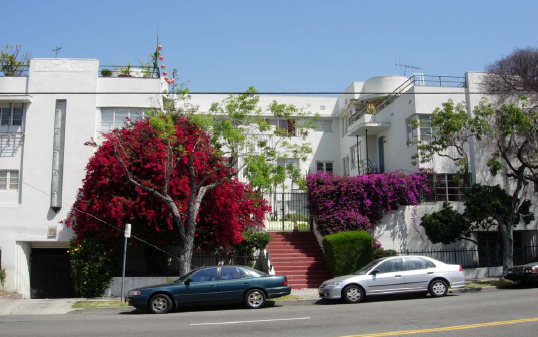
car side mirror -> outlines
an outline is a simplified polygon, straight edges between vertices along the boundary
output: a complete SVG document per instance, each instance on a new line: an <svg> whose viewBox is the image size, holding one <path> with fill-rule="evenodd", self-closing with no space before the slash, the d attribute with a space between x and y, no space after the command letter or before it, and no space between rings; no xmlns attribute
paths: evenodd
<svg viewBox="0 0 538 337"><path fill-rule="evenodd" d="M189 277L184 283L185 285L189 285L192 281L191 277L190 279Z"/></svg>
<svg viewBox="0 0 538 337"><path fill-rule="evenodd" d="M371 273L370 271L370 275L376 275L380 272L378 271L380 270L377 269L373 270Z"/></svg>

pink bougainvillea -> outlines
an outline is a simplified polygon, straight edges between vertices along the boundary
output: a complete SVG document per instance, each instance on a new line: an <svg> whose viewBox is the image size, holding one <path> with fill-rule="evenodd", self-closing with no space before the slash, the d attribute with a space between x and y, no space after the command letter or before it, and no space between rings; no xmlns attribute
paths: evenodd
<svg viewBox="0 0 538 337"><path fill-rule="evenodd" d="M368 231L387 213L397 209L402 205L418 204L421 190L426 189L426 177L421 174L404 174L400 172L345 177L341 177L322 173L308 175L307 180L309 207L318 229L322 235L333 234L341 231L358 230Z"/></svg>

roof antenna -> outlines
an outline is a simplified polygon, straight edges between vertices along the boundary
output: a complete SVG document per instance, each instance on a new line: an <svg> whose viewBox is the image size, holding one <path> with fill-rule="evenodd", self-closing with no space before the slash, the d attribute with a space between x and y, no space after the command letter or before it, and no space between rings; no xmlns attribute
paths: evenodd
<svg viewBox="0 0 538 337"><path fill-rule="evenodd" d="M57 58L58 52L64 47L57 47L51 51L55 52L55 58Z"/></svg>
<svg viewBox="0 0 538 337"><path fill-rule="evenodd" d="M408 69L421 70L422 70L422 68L414 66L408 63L395 63L395 67L396 66L404 68L404 76L406 76Z"/></svg>

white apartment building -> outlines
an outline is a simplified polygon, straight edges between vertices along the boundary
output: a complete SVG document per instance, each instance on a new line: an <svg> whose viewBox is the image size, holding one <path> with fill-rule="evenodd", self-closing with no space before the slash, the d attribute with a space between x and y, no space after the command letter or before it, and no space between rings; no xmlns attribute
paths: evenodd
<svg viewBox="0 0 538 337"><path fill-rule="evenodd" d="M146 108L161 108L162 95L158 94L166 87L160 77L101 77L98 60L70 59L33 59L27 76L0 78L0 264L7 272L6 288L22 294L26 298L45 295L35 294L34 282L45 282L67 287L58 276L68 270L68 242L74 232L59 222L66 218L85 174L85 167L94 150L83 143L98 137L100 133L123 125L124 118L141 116ZM428 117L434 109L450 98L457 102L464 101L470 109L479 102L480 97L470 94L477 89L481 73L467 73L465 77L432 77L417 75L410 78L399 76L379 76L360 82L353 82L340 97L286 96L260 96L260 107L267 107L273 100L302 107L320 116L317 129L308 136L314 151L311 159L305 163L292 160L304 173L321 171L351 176L373 172L391 172L398 169L411 173L417 172L421 167L432 167L445 178L436 185L437 200L459 201L459 194L450 179L455 167L450 163L437 159L432 163L413 165L411 158L417 148L407 143L412 140L428 140ZM386 216L373 235L387 248L397 250L435 248L418 225L423 214L439 209L442 202L430 202L415 207L407 206ZM478 182L493 182L487 173L483 156L478 149L471 148L473 179ZM193 95L189 103L198 106L201 112L207 111L211 103L223 100L228 95ZM534 221L530 226L518 226L520 244L536 245L537 227ZM271 125L288 125L288 121L268 117ZM423 126L417 129L409 122L414 119L424 120Z"/></svg>

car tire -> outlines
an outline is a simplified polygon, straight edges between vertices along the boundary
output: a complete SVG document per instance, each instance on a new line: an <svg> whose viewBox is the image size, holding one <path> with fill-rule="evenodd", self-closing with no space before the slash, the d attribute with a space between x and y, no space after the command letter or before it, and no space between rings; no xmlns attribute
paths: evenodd
<svg viewBox="0 0 538 337"><path fill-rule="evenodd" d="M364 298L364 290L360 287L356 285L349 285L344 288L342 292L342 298L343 302L348 303L360 303Z"/></svg>
<svg viewBox="0 0 538 337"><path fill-rule="evenodd" d="M149 309L152 313L157 314L165 314L171 311L173 307L172 301L168 295L164 294L159 294L152 296L149 302Z"/></svg>
<svg viewBox="0 0 538 337"><path fill-rule="evenodd" d="M444 296L448 293L448 289L449 287L447 282L443 280L435 280L430 283L429 288L429 292L432 297L440 297Z"/></svg>
<svg viewBox="0 0 538 337"><path fill-rule="evenodd" d="M266 296L265 294L262 290L258 289L254 289L249 291L248 291L245 296L244 301L246 306L251 309L258 309L264 307L266 303Z"/></svg>

